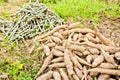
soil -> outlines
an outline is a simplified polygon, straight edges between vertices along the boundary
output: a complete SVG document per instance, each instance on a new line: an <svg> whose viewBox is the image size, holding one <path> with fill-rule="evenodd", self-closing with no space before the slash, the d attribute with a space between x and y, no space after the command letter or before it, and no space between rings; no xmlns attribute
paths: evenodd
<svg viewBox="0 0 120 80"><path fill-rule="evenodd" d="M86 21L82 23L84 27L85 26L89 28L92 28L93 30L94 26L94 25L98 25L97 26L100 30L101 33L107 38L114 42L115 42L116 46L120 46L120 17L116 18L108 18L105 16L103 17L101 17L101 21L99 23L95 23L91 21Z"/></svg>
<svg viewBox="0 0 120 80"><path fill-rule="evenodd" d="M104 19L103 17L103 20L97 25L99 25L99 29L100 29L102 34L106 37L115 42L117 46L120 46L120 16L119 18L113 19L108 18Z"/></svg>

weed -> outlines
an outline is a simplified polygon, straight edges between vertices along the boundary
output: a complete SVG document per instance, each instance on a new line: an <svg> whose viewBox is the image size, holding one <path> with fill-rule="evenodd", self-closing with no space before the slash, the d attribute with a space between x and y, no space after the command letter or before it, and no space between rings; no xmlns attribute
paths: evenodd
<svg viewBox="0 0 120 80"><path fill-rule="evenodd" d="M10 13L8 12L3 12L2 16L4 17L2 18L10 19L11 17Z"/></svg>
<svg viewBox="0 0 120 80"><path fill-rule="evenodd" d="M100 1L90 0L57 0L53 1L55 0L51 1L47 0L43 0L45 4L49 7L56 13L64 19L66 20L70 17L73 17L75 21L76 20L79 18L79 17L83 19L84 20L89 20L87 19L91 20L90 19L94 21L94 22L98 22L100 21L99 14L101 13L105 13L105 15L107 15L109 17L116 17L120 15L120 7L118 5L114 4L108 4L104 2Z"/></svg>
<svg viewBox="0 0 120 80"><path fill-rule="evenodd" d="M0 4L2 4L6 2L4 0L0 0Z"/></svg>

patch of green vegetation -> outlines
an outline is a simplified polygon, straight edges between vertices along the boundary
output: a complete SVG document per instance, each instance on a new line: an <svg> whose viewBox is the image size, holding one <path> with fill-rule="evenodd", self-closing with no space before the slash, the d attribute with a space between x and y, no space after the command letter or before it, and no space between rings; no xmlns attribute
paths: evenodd
<svg viewBox="0 0 120 80"><path fill-rule="evenodd" d="M33 80L37 73L40 68L42 62L41 61L39 58L41 58L42 55L43 57L43 53L44 52L35 50L31 55L27 52L23 51L25 50L25 45L21 44L13 43L9 43L7 40L7 38L4 42L0 43L0 48L1 50L5 50L7 52L1 53L0 54L0 73L7 73L10 80L12 79L13 80ZM37 43L35 44L39 45L41 44Z"/></svg>
<svg viewBox="0 0 120 80"><path fill-rule="evenodd" d="M0 0L0 4L2 4L6 3L5 0Z"/></svg>
<svg viewBox="0 0 120 80"><path fill-rule="evenodd" d="M3 18L10 19L11 18L11 14L8 12L3 12L2 15Z"/></svg>
<svg viewBox="0 0 120 80"><path fill-rule="evenodd" d="M79 18L82 18L82 20L87 20L85 19L89 20L89 19L94 21L95 22L99 22L100 20L99 14L104 13L104 15L107 15L109 17L116 17L120 15L120 7L118 5L114 4L108 4L104 2L100 1L92 0L43 0L43 4L44 3L53 10L53 11L64 19L66 20L70 17L73 17L75 21Z"/></svg>
<svg viewBox="0 0 120 80"><path fill-rule="evenodd" d="M114 31L119 29L117 27L113 27L112 31L113 30Z"/></svg>
<svg viewBox="0 0 120 80"><path fill-rule="evenodd" d="M16 80L33 80L33 78L32 78L30 73L29 72L24 70L24 66L21 62L17 60L11 63L9 63L9 59L5 59L0 62L1 63L3 64L0 64L0 68L1 66L0 72L3 72L8 73L9 77L10 78Z"/></svg>

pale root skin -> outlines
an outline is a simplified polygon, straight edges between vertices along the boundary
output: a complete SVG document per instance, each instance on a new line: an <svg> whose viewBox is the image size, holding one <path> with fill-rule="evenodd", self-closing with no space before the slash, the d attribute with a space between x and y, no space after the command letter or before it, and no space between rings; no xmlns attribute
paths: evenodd
<svg viewBox="0 0 120 80"><path fill-rule="evenodd" d="M73 41L77 41L79 37L79 33L78 35L77 33L73 35Z"/></svg>
<svg viewBox="0 0 120 80"><path fill-rule="evenodd" d="M53 74L53 76L54 80L61 80L61 77L59 72L58 71L54 71Z"/></svg>
<svg viewBox="0 0 120 80"><path fill-rule="evenodd" d="M34 39L36 40L41 39L50 35L59 30L60 29L65 28L69 25L61 25L63 26L58 26L49 32L42 35L40 36L38 36Z"/></svg>
<svg viewBox="0 0 120 80"><path fill-rule="evenodd" d="M62 46L55 46L56 51L57 50L64 51L64 47Z"/></svg>
<svg viewBox="0 0 120 80"><path fill-rule="evenodd" d="M86 49L82 46L76 45L71 45L69 48L69 49L79 51L83 53L85 50Z"/></svg>
<svg viewBox="0 0 120 80"><path fill-rule="evenodd" d="M115 54L115 58L118 60L120 60L120 52L116 52Z"/></svg>
<svg viewBox="0 0 120 80"><path fill-rule="evenodd" d="M86 50L86 51L83 52L83 55L87 56L85 55L90 55L91 53L90 52Z"/></svg>
<svg viewBox="0 0 120 80"><path fill-rule="evenodd" d="M101 63L99 67L101 68L108 69L112 69L116 68L116 66L110 63Z"/></svg>
<svg viewBox="0 0 120 80"><path fill-rule="evenodd" d="M64 53L58 50L52 49L52 53L56 56L62 57L63 55L64 57Z"/></svg>
<svg viewBox="0 0 120 80"><path fill-rule="evenodd" d="M53 74L53 71L50 71L46 73L35 79L38 80L46 80L51 78Z"/></svg>
<svg viewBox="0 0 120 80"><path fill-rule="evenodd" d="M53 43L49 43L45 45L49 47L53 47L57 44Z"/></svg>
<svg viewBox="0 0 120 80"><path fill-rule="evenodd" d="M37 76L41 74L47 67L51 61L52 57L53 59L53 54L51 53L45 60L42 66L39 71L38 70Z"/></svg>
<svg viewBox="0 0 120 80"><path fill-rule="evenodd" d="M82 71L76 67L74 67L75 72L80 79L83 77Z"/></svg>
<svg viewBox="0 0 120 80"><path fill-rule="evenodd" d="M109 40L102 35L97 32L90 29L81 29L76 27L80 24L78 23L74 23L72 24L65 25L57 27L56 27L52 30L40 36L39 37L37 41L40 41L43 46L42 46L44 53L46 53L45 57L46 57L43 63L41 68L38 72L37 76L39 76L37 79L42 77L42 80L82 80L90 80L95 77L99 78L99 80L106 80L107 76L105 75L109 75L108 80L111 78L111 75L115 77L112 78L118 78L119 75L120 77L120 72L119 57L120 47L117 47L113 45L112 44ZM49 70L53 72L51 76L45 74L48 74ZM43 75L46 75L47 78L47 79L46 78L45 79Z"/></svg>
<svg viewBox="0 0 120 80"><path fill-rule="evenodd" d="M73 67L73 63L71 61L68 49L66 49L64 53L64 62L65 62L68 73L70 75L74 74Z"/></svg>
<svg viewBox="0 0 120 80"><path fill-rule="evenodd" d="M92 65L90 64L86 61L85 60L80 58L76 55L75 56L81 64L84 64L90 66Z"/></svg>
<svg viewBox="0 0 120 80"><path fill-rule="evenodd" d="M53 33L53 36L60 38L61 40L65 38L58 32L54 32L56 33Z"/></svg>
<svg viewBox="0 0 120 80"><path fill-rule="evenodd" d="M87 78L88 72L86 67L84 65L83 69L84 79L87 80Z"/></svg>
<svg viewBox="0 0 120 80"><path fill-rule="evenodd" d="M110 40L103 36L99 31L97 27L95 27L95 33L103 43L104 44L108 46L115 46L115 44Z"/></svg>
<svg viewBox="0 0 120 80"><path fill-rule="evenodd" d="M52 36L51 35L51 39L56 43L61 43L62 42L60 38Z"/></svg>
<svg viewBox="0 0 120 80"><path fill-rule="evenodd" d="M110 76L111 75L105 74L100 74L98 78L98 80L108 80Z"/></svg>
<svg viewBox="0 0 120 80"><path fill-rule="evenodd" d="M97 76L99 73L95 72L90 72L90 75L93 77Z"/></svg>
<svg viewBox="0 0 120 80"><path fill-rule="evenodd" d="M80 24L80 22L75 22L77 23L73 23L68 26L68 30L69 29L77 28Z"/></svg>
<svg viewBox="0 0 120 80"><path fill-rule="evenodd" d="M72 55L71 56L71 60L75 66L79 68L80 69L82 69L82 66L77 59L77 58Z"/></svg>
<svg viewBox="0 0 120 80"><path fill-rule="evenodd" d="M109 55L109 53L104 51L101 47L101 53L104 55L105 59L108 63L111 63L115 65L116 66L118 65L116 64L114 59L113 56Z"/></svg>
<svg viewBox="0 0 120 80"><path fill-rule="evenodd" d="M55 63L48 66L51 68L60 68L65 67L65 63L64 62L62 63Z"/></svg>
<svg viewBox="0 0 120 80"><path fill-rule="evenodd" d="M91 36L87 34L86 36L88 39L90 41L94 43L99 43L101 41L99 39L95 38L94 38Z"/></svg>
<svg viewBox="0 0 120 80"><path fill-rule="evenodd" d="M59 57L54 59L50 62L55 63L64 61L64 57Z"/></svg>
<svg viewBox="0 0 120 80"><path fill-rule="evenodd" d="M82 53L78 51L73 51L73 53L79 56L83 56L83 53Z"/></svg>
<svg viewBox="0 0 120 80"><path fill-rule="evenodd" d="M73 79L76 80L80 80L79 77L75 74L73 74Z"/></svg>
<svg viewBox="0 0 120 80"><path fill-rule="evenodd" d="M86 61L89 63L91 63L93 59L91 55L89 55L86 57Z"/></svg>
<svg viewBox="0 0 120 80"><path fill-rule="evenodd" d="M104 59L103 55L99 55L99 56L95 58L92 64L92 67L95 67L102 63L104 60Z"/></svg>
<svg viewBox="0 0 120 80"><path fill-rule="evenodd" d="M61 69L59 70L61 75L63 79L64 80L69 80L68 75L65 73L66 72Z"/></svg>
<svg viewBox="0 0 120 80"><path fill-rule="evenodd" d="M116 70L112 69L111 71L111 69L107 69L97 68L93 68L87 71L91 72L95 72L107 74L112 75L116 75L120 76L120 70Z"/></svg>
<svg viewBox="0 0 120 80"><path fill-rule="evenodd" d="M97 54L98 55L99 54L99 50L95 48L89 48L90 53L94 54L92 55Z"/></svg>
<svg viewBox="0 0 120 80"><path fill-rule="evenodd" d="M50 49L46 44L44 47L43 45L44 53L48 56L50 53Z"/></svg>
<svg viewBox="0 0 120 80"><path fill-rule="evenodd" d="M115 80L117 79L111 78L107 79L110 80ZM120 79L119 78L119 80L120 80Z"/></svg>

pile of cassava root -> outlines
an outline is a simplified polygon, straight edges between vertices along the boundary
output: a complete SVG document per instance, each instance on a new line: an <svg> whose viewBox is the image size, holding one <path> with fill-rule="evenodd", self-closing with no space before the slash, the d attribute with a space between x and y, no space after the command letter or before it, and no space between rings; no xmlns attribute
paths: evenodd
<svg viewBox="0 0 120 80"><path fill-rule="evenodd" d="M66 25L58 26L53 29L45 34L37 36L35 39L35 41L40 41L41 45L42 43L43 50L46 55L46 57L42 65L35 78L37 80L95 80L96 77L97 79L98 80L120 80L120 47L116 47L114 43L108 39L103 36L99 31L97 27L96 26L94 31L90 29L83 28L83 29L77 27L80 25L78 21L77 23L74 23Z"/></svg>

